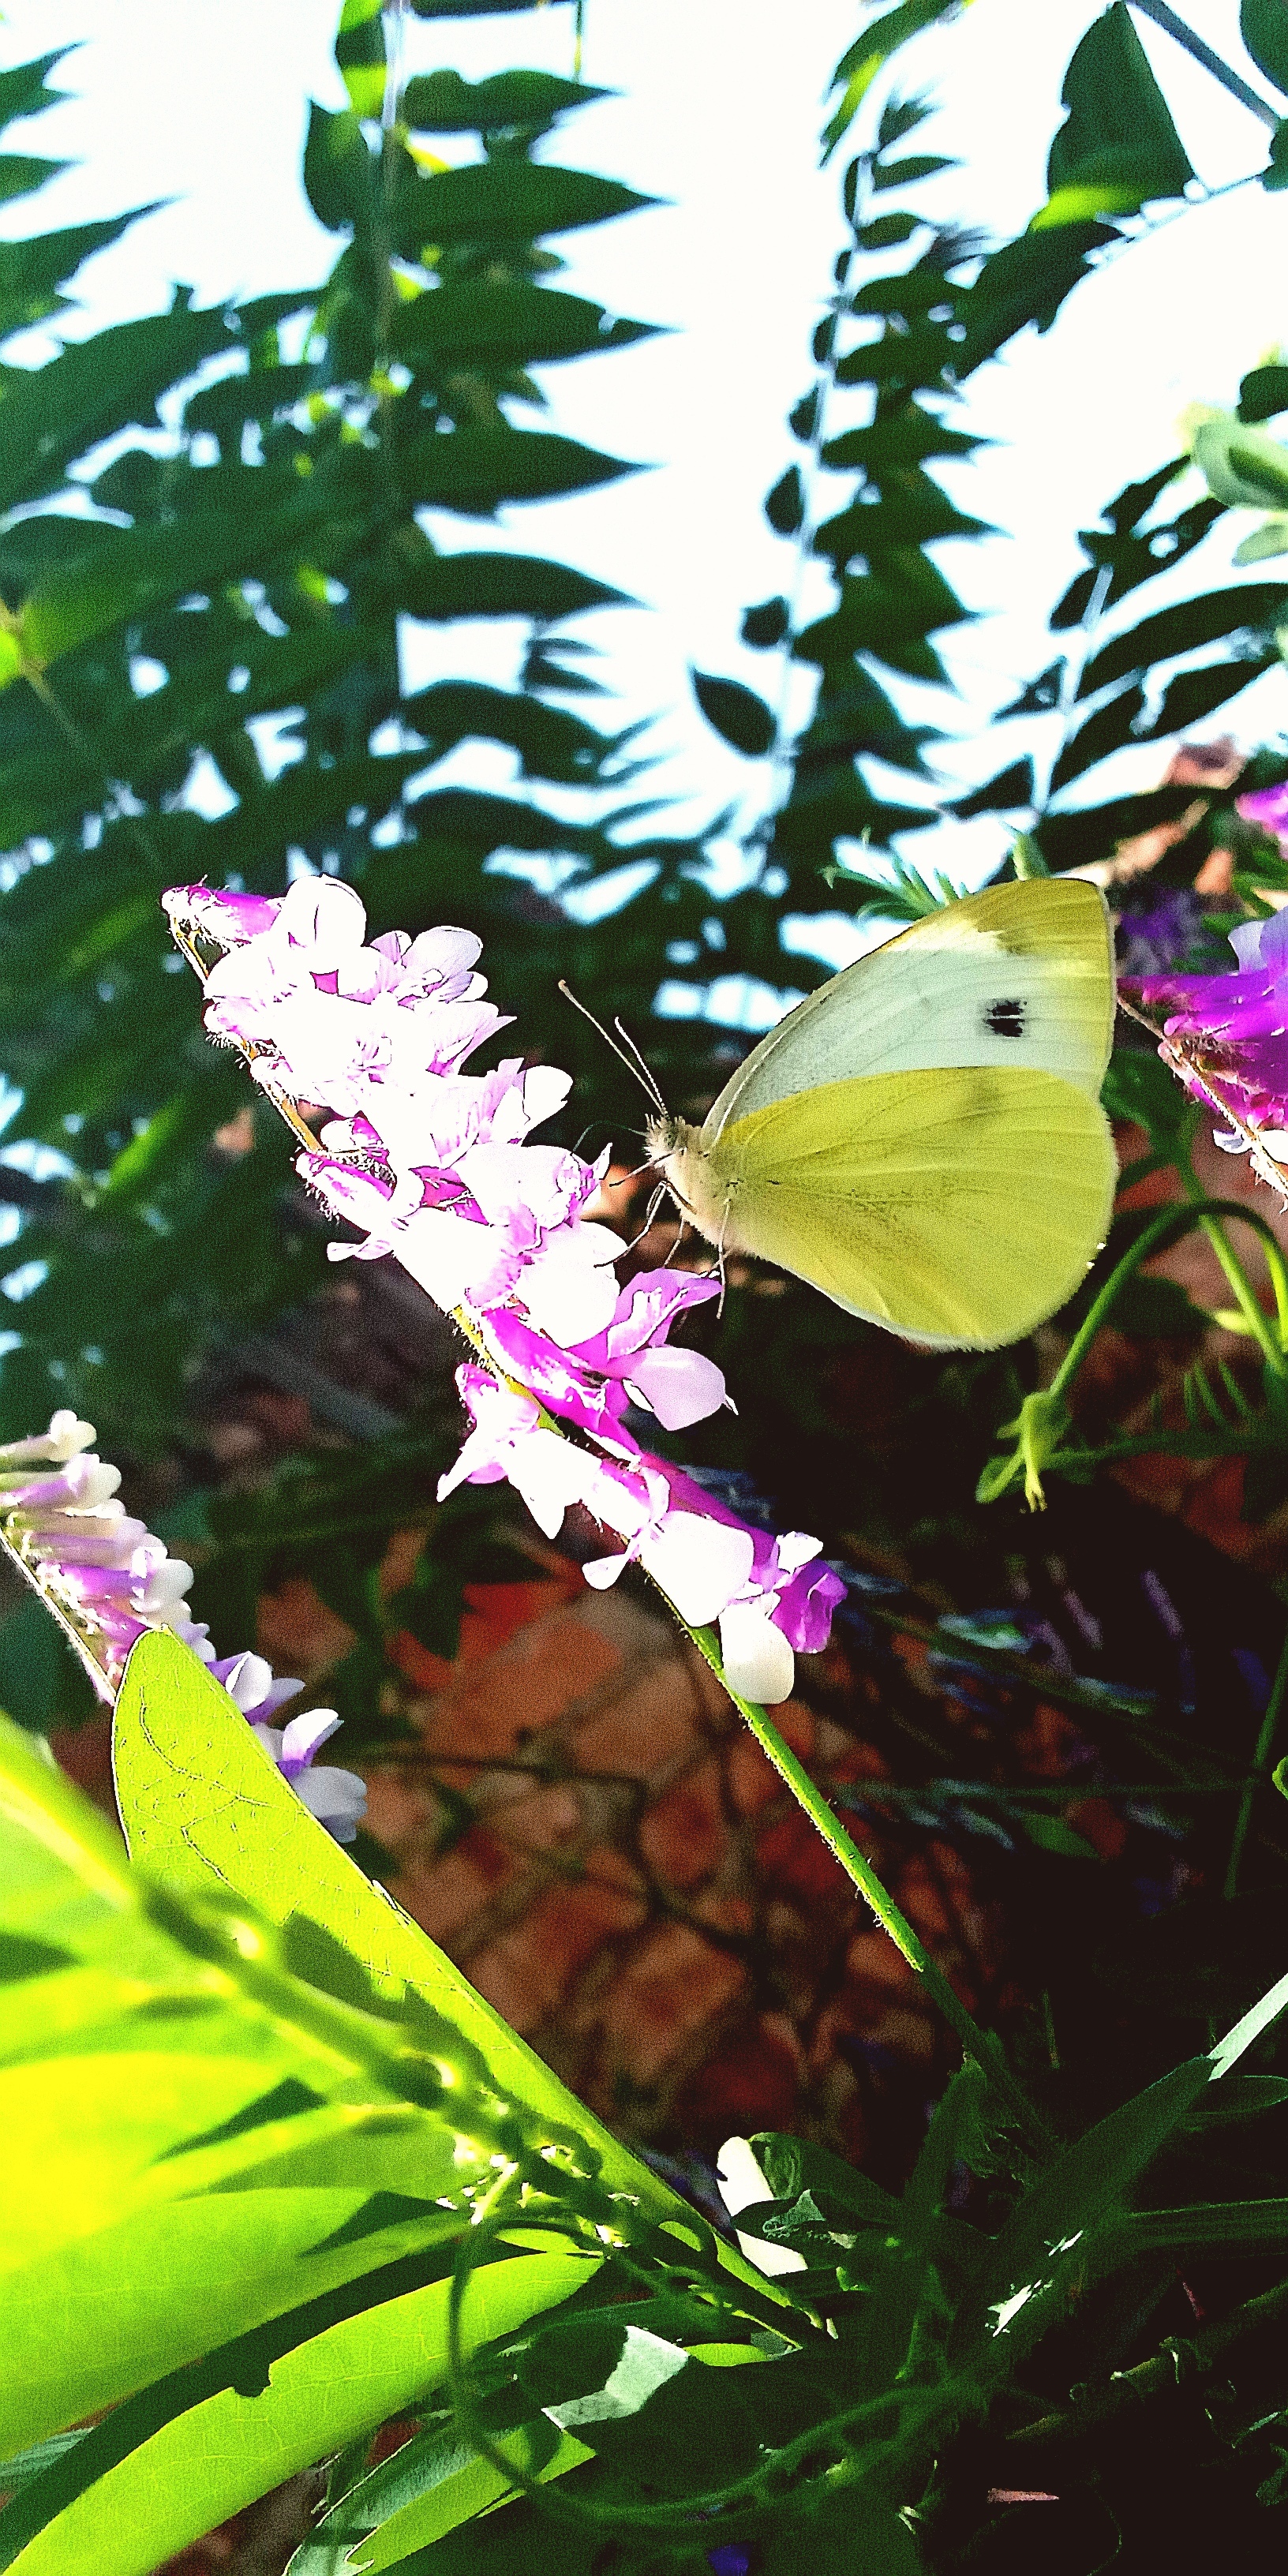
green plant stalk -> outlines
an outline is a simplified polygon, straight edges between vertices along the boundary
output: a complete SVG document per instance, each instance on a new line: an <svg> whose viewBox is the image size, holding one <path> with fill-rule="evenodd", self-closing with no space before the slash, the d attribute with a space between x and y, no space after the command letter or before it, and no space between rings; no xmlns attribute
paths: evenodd
<svg viewBox="0 0 1288 2576"><path fill-rule="evenodd" d="M1249 1216L1261 1233L1275 1296L1277 1333L1272 1328L1223 1224L1210 1210L1202 1217L1202 1229L1215 1251L1250 1330L1259 1343L1268 1364L1277 1376L1286 1374L1284 1353L1288 1345L1288 1274L1277 1239L1262 1220ZM1207 1198L1192 1168L1193 1142L1200 1122L1196 1111L1184 1140L1184 1160L1179 1153L1173 1163L1190 1200L1196 1207Z"/></svg>
<svg viewBox="0 0 1288 2576"><path fill-rule="evenodd" d="M1105 1281L1046 1392L1048 1398L1061 1397L1082 1363L1125 1283L1175 1227L1179 1235L1223 1217L1239 1218L1260 1234L1268 1250L1281 1329L1288 1335L1288 1275L1276 1240L1267 1222L1239 1203L1206 1198L1192 1176L1177 1166L1193 1200L1187 1211L1173 1205L1151 1221ZM1288 1376L1288 1360L1221 1228L1217 1224L1213 1245L1275 1375Z"/></svg>
<svg viewBox="0 0 1288 2576"><path fill-rule="evenodd" d="M980 2028L887 1890L874 1868L841 1824L822 1790L815 1784L763 1707L742 1698L733 1688L724 1671L717 1641L712 1631L692 1627L667 1603L705 1660L758 1743L857 1891L865 1898L888 1937L925 1984L926 1990L961 2042L965 2054L979 2065L997 2098L1037 2151L1049 2154L1053 2143L1050 2132L1011 2074L996 2042Z"/></svg>
<svg viewBox="0 0 1288 2576"><path fill-rule="evenodd" d="M1288 1684L1288 1637L1286 1633L1269 1699L1253 1756L1253 1776L1245 1783L1237 1813L1222 1893L1225 1901L1232 1901L1237 1893L1239 1873L1258 1788L1263 1785L1272 1768L1278 1729Z"/></svg>
<svg viewBox="0 0 1288 2576"><path fill-rule="evenodd" d="M1056 2141L1006 2066L999 2044L978 2025L864 1856L762 1707L741 1698L727 1680L715 1633L690 1626L663 1591L670 1612L701 1654L790 1791L906 1961L922 1979L926 1990L958 2037L966 2055L980 2066L998 2101L1034 2152L1046 2156ZM451 1317L472 1349L500 1382L525 1395L530 1392L510 1378L475 1321L458 1305ZM268 1093L293 1133L303 1127L296 1104L274 1086ZM177 944L204 983L206 968L191 942L176 932ZM567 1439L566 1428L538 1405L541 1426Z"/></svg>

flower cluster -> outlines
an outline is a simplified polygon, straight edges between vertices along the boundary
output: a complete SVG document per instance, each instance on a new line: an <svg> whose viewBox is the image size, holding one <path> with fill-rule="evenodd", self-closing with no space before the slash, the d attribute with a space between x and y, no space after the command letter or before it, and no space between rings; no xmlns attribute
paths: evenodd
<svg viewBox="0 0 1288 2576"><path fill-rule="evenodd" d="M1288 1159L1288 911L1237 925L1229 935L1239 963L1232 973L1209 975L1164 974L1121 978L1123 994L1149 1012L1163 1012L1163 1053L1193 1096L1226 1111L1233 1125L1230 1134L1218 1133L1216 1141L1237 1152L1254 1142L1275 1164Z"/></svg>
<svg viewBox="0 0 1288 2576"><path fill-rule="evenodd" d="M66 1410L55 1412L45 1433L0 1446L0 1539L73 1641L102 1698L112 1700L132 1645L150 1629L167 1628L192 1647L247 1718L260 1744L306 1805L340 1841L352 1841L365 1807L365 1785L354 1773L313 1764L314 1754L342 1723L333 1710L316 1710L293 1717L281 1731L268 1722L303 1687L296 1678L275 1678L266 1660L251 1652L218 1659L206 1627L189 1618L186 1599L194 1573L116 1499L121 1474L92 1452L93 1427Z"/></svg>
<svg viewBox="0 0 1288 2576"><path fill-rule="evenodd" d="M296 1168L335 1216L348 1220L362 1240L330 1246L332 1259L395 1257L441 1307L456 1315L479 1358L457 1375L473 1427L440 1493L462 1482L511 1481L550 1537L577 1506L615 1543L585 1566L586 1580L602 1589L631 1561L641 1562L691 1626L719 1625L726 1678L743 1697L779 1702L792 1690L795 1651L821 1648L844 1586L819 1560L820 1542L795 1531L777 1540L745 1526L671 1466L642 1449L627 1417L643 1409L671 1432L709 1416L727 1401L722 1373L707 1357L668 1338L681 1315L719 1293L713 1278L656 1270L620 1280L621 1240L591 1209L607 1165L529 1139L567 1100L569 1076L512 1056L486 1075L462 1072L464 1060L507 1023L486 999L476 937L455 927L365 941L365 910L353 890L333 879L301 879L279 900L180 887L164 897L174 932L194 962L218 952L205 980L205 1023L211 1035L242 1047L255 1077L281 1098L329 1113Z"/></svg>

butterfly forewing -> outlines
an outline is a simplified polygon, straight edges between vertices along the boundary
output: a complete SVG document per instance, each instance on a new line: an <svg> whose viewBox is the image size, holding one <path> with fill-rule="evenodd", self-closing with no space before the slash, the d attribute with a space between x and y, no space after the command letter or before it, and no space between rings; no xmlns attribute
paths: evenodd
<svg viewBox="0 0 1288 2576"><path fill-rule="evenodd" d="M1108 1227L1116 1169L1111 1134L1098 1102L1085 1091L1040 1069L923 1068L815 1086L735 1118L703 1158L700 1224L730 1250L744 1251L802 1276L847 1310L926 1343L987 1348L1021 1337L1064 1302L1081 1280Z"/></svg>
<svg viewBox="0 0 1288 2576"><path fill-rule="evenodd" d="M1046 1071L1098 1099L1110 1050L1114 1003L1111 931L1104 899L1096 888L1077 879L1046 879L993 887L927 916L822 986L762 1040L719 1095L703 1128L703 1146L711 1147L729 1125L794 1094L854 1079L963 1067Z"/></svg>

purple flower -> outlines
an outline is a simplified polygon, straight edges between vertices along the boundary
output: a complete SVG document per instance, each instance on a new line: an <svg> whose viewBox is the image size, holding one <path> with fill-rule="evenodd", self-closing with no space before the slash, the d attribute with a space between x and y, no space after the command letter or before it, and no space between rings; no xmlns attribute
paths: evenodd
<svg viewBox="0 0 1288 2576"><path fill-rule="evenodd" d="M1224 1107L1241 1128L1254 1130L1272 1157L1284 1150L1273 1142L1274 1133L1288 1129L1288 913L1278 912L1269 918L1238 925L1230 935L1239 962L1236 971L1225 975L1165 975L1122 979L1122 988L1148 1010L1163 1011L1164 1055L1194 1098ZM1248 1141L1238 1132L1231 1141L1236 1149Z"/></svg>
<svg viewBox="0 0 1288 2576"><path fill-rule="evenodd" d="M116 1500L120 1472L91 1452L94 1429L67 1410L55 1412L47 1432L0 1447L0 1540L72 1636L101 1699L113 1701L131 1647L150 1629L167 1628L193 1648L250 1722L257 1739L302 1799L340 1841L352 1841L365 1806L365 1785L348 1771L311 1768L315 1751L341 1723L333 1710L313 1711L290 1720L282 1735L265 1722L303 1686L295 1678L275 1678L268 1664L253 1652L217 1661L205 1627L188 1618L186 1598L194 1572Z"/></svg>
<svg viewBox="0 0 1288 2576"><path fill-rule="evenodd" d="M1288 780L1270 788L1250 792L1236 799L1236 811L1246 820L1259 824L1270 836L1279 840L1282 847L1288 849Z"/></svg>
<svg viewBox="0 0 1288 2576"><path fill-rule="evenodd" d="M326 1205L363 1239L329 1246L332 1259L393 1257L464 1327L487 1366L465 1366L457 1377L473 1426L440 1490L508 1479L551 1538L571 1507L582 1510L619 1544L584 1567L588 1583L604 1589L631 1560L643 1564L689 1625L719 1624L726 1677L741 1696L780 1701L793 1687L795 1650L818 1651L844 1587L822 1564L817 1539L752 1531L669 1465L642 1452L624 1420L631 1406L650 1408L667 1431L690 1426L727 1402L723 1373L702 1353L669 1345L675 1319L717 1293L716 1280L658 1271L619 1282L620 1238L588 1212L607 1165L530 1138L568 1099L568 1075L512 1057L484 1076L461 1071L466 1056L505 1023L485 999L476 937L453 927L365 942L365 913L357 894L336 880L303 879L265 914L242 912L239 900L184 888L168 900L172 917L225 949L206 981L206 1027L249 1052L252 1072L333 1113L295 1168Z"/></svg>

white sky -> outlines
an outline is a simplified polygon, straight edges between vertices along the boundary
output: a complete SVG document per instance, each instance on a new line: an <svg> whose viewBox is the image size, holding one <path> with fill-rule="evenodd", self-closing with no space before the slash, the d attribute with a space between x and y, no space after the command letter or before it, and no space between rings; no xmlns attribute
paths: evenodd
<svg viewBox="0 0 1288 2576"><path fill-rule="evenodd" d="M674 332L627 352L546 372L550 426L656 470L575 500L512 511L502 527L440 517L433 531L449 548L494 543L552 552L633 593L646 610L595 616L581 631L605 648L603 721L661 716L649 747L667 755L657 784L681 800L665 827L696 824L733 798L748 826L772 789L767 769L727 753L691 706L687 664L731 674L777 699L781 665L738 644L742 608L793 584L793 553L764 524L761 502L794 453L784 415L810 382L809 337L845 234L837 197L847 151L818 169L820 105L833 64L862 21L850 0L588 0L585 78L623 93L571 120L547 156L613 175L669 204L563 241L569 287ZM71 335L165 305L178 278L203 301L320 280L338 247L312 220L298 178L307 97L343 103L331 55L336 0L7 0L0 29L0 65L79 42L56 76L75 95L13 140L79 162L37 197L2 211L10 234L84 220L157 196L175 201L86 268ZM1176 414L1193 399L1232 403L1240 374L1288 335L1288 197L1249 187L1169 223L1078 291L1051 336L1032 335L974 381L959 419L1000 443L951 475L955 499L1005 532L989 543L938 549L944 572L987 617L944 642L977 726L1053 654L1044 616L1079 563L1073 536L1121 485L1176 452ZM962 18L904 49L895 84L940 95L944 110L912 145L967 158L912 202L1003 234L1039 205L1064 63L1097 9L1091 0L979 0ZM1147 22L1137 22L1201 178L1220 187L1265 160L1265 130ZM407 24L407 70L453 64L472 79L518 62L571 70L571 10L553 5L533 14ZM483 625L413 638L416 679L446 667L508 679L518 638ZM987 823L910 839L908 854L977 877L995 862L997 829ZM1238 0L1186 0L1188 21L1265 93L1238 40ZM1275 672L1236 715L1247 739L1288 729L1288 688ZM982 778L1026 748L1015 728L953 755L955 774ZM1222 577L1245 520L1237 515L1177 577L1177 587ZM472 747L458 757L478 784L505 784L509 758ZM1122 754L1119 784L1144 785L1162 764L1156 748ZM863 418L862 397L840 397L831 426ZM808 709L809 674L790 680L795 713ZM871 107L849 144L869 139Z"/></svg>

